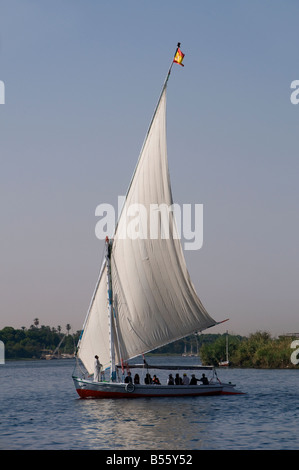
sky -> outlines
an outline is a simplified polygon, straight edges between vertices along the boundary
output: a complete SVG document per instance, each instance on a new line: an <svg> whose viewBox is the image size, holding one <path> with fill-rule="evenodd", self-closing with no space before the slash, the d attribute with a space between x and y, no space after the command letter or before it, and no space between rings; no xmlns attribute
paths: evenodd
<svg viewBox="0 0 299 470"><path fill-rule="evenodd" d="M257 331L267 331L274 336L299 331L298 182L299 106L291 103L291 82L298 80L299 4L293 0L211 1L141 0L0 0L0 80L5 86L5 103L0 105L0 203L1 231L0 254L0 327L28 328L37 317L41 325L64 328L68 322L74 332L82 328L102 261L104 245L95 235L95 208L101 203L116 204L118 196L126 193L159 94L178 42L185 54L184 66L173 66L167 93L167 126L169 166L174 202L203 204L203 245L201 249L185 252L188 269L197 293L210 315L218 321L230 318L227 322L206 332L248 335Z"/></svg>

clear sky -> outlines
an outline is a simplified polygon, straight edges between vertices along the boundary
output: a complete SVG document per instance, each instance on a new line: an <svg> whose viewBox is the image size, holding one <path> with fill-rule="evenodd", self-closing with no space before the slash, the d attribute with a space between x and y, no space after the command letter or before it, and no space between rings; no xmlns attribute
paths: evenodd
<svg viewBox="0 0 299 470"><path fill-rule="evenodd" d="M202 1L153 0L149 2L138 0L0 0L0 79L5 85L5 104L0 104L0 207L1 211L0 272L0 326L29 327L37 316L42 325L56 326L70 323L74 332L82 327L102 260L103 243L95 237L95 208L102 203L116 204L117 196L125 194L165 77L178 41L185 56L184 67L174 66L169 83L167 125L169 166L175 203L203 203L204 211L203 247L199 250L186 252L187 266L198 294L209 313L217 320L230 319L226 324L208 331L246 334L265 329L274 335L299 331L298 184L299 105L293 105L290 100L292 80L298 80L299 4L294 0Z"/></svg>

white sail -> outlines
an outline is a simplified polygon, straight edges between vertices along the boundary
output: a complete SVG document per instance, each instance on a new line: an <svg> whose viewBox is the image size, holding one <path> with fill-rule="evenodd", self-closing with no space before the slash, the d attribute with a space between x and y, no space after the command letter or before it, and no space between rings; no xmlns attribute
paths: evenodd
<svg viewBox="0 0 299 470"><path fill-rule="evenodd" d="M168 168L166 138L166 84L165 84L133 176L126 198L126 203L120 217L113 240L111 256L111 270L113 295L115 356L116 364L141 354L147 352L197 331L201 331L216 324L206 311L196 293L187 270L180 241L177 235L173 213L170 212L168 220L169 236L160 233L157 239L151 237L151 217L153 204L164 204L169 208L173 203ZM78 354L90 373L93 369L94 355L98 355L104 367L108 367L110 363L109 324L106 268L103 268L84 327ZM127 213L128 208L138 210L141 206L146 216L139 219Z"/></svg>

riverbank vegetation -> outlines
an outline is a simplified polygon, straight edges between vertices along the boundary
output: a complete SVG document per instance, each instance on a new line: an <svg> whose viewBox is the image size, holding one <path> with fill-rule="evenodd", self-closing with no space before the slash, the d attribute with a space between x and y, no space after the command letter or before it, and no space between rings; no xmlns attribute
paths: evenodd
<svg viewBox="0 0 299 470"><path fill-rule="evenodd" d="M219 366L219 362L226 360L226 344L228 344L229 362L231 367L256 368L299 368L291 359L291 354L295 351L291 347L292 342L295 338L288 336L281 336L274 339L268 332L257 332L246 337L238 335L216 334L207 334L193 335L160 348L152 353L157 354L191 356L200 356L201 362L205 365ZM34 324L28 328L24 327L18 329L8 326L0 330L0 339L5 345L5 359L36 359L45 358L51 355L59 356L64 355L73 356L81 332L70 333L71 325L66 325L66 332L62 332L61 326L55 328L47 326L39 326L38 319L34 319Z"/></svg>
<svg viewBox="0 0 299 470"><path fill-rule="evenodd" d="M247 337L239 337L228 335L229 364L233 367L256 368L298 368L298 366L292 362L291 357L294 350L291 347L292 341L296 338L289 336L280 336L277 338L272 338L270 334L266 332L257 332ZM218 365L221 361L225 360L226 339L226 335L221 335L212 343L203 345L200 352L200 356L203 364L207 364Z"/></svg>
<svg viewBox="0 0 299 470"><path fill-rule="evenodd" d="M62 329L59 325L57 328L42 325L40 327L35 319L35 324L30 326L30 328L23 327L18 329L8 326L0 330L0 340L4 343L5 349L5 359L35 359L46 358L46 356L55 353L55 355L64 354L70 355L74 354L76 344L77 344L80 332L73 334L70 333L71 328L69 324L66 327L66 333L62 333Z"/></svg>

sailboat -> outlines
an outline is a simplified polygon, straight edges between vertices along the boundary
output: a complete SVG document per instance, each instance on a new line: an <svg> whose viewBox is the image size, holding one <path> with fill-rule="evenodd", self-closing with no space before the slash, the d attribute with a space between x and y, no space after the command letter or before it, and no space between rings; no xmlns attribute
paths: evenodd
<svg viewBox="0 0 299 470"><path fill-rule="evenodd" d="M174 213L169 210L167 222L168 237L161 228L158 236L150 236L150 217L152 206L156 209L164 205L171 208L173 203L168 166L166 142L166 91L171 70L174 63L182 65L183 55L179 42L165 80L128 189L123 207L111 240L106 236L105 247L105 256L78 343L76 357L80 374L73 372L73 381L78 394L82 398L122 398L217 395L239 393L231 383L225 384L221 383L213 367L199 365L151 365L144 355L164 345L219 324L208 313L196 293L187 269L175 221ZM125 375L134 368L149 374L149 370L188 371L212 371L213 376L207 385L176 385L145 383L126 382ZM143 208L143 216L138 219L138 236L133 236L131 219L127 215L132 208ZM100 377L95 379L94 373L94 360L98 355L102 370ZM140 363L135 364L138 357L142 358Z"/></svg>
<svg viewBox="0 0 299 470"><path fill-rule="evenodd" d="M228 330L226 333L226 360L224 361L220 361L218 365L221 367L228 367L230 364L229 360L228 343Z"/></svg>

